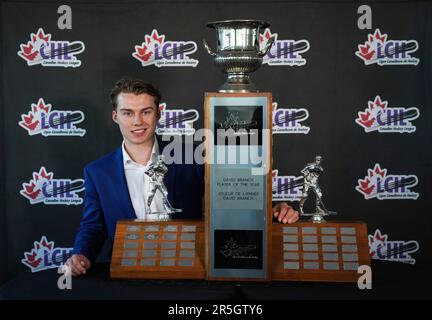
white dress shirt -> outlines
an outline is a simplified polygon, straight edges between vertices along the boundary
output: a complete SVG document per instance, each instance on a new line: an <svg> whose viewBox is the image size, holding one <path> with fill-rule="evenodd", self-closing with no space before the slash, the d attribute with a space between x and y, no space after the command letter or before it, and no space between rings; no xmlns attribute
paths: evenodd
<svg viewBox="0 0 432 320"><path fill-rule="evenodd" d="M139 164L132 160L125 148L125 144L123 140L122 147L124 169L128 188L132 204L135 212L138 219L147 219L146 205L150 188L150 178L145 173L149 164L156 161L159 154L159 148L157 140L155 138L150 159L146 165ZM163 211L163 204L161 192L157 191L151 204L151 212Z"/></svg>

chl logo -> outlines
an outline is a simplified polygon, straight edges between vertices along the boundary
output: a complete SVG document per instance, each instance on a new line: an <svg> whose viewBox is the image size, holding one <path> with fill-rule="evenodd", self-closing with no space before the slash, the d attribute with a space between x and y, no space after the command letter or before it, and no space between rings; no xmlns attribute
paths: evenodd
<svg viewBox="0 0 432 320"><path fill-rule="evenodd" d="M158 67L175 67L179 66L186 67L196 67L199 61L191 58L188 56L197 51L197 44L192 41L165 41L165 35L159 35L157 30L155 28L150 35L145 34L145 42L135 46L135 50L131 55L141 63L143 67L154 65Z"/></svg>
<svg viewBox="0 0 432 320"><path fill-rule="evenodd" d="M376 163L373 169L368 169L368 175L363 179L358 179L358 184L355 189L363 195L366 200L374 198L381 200L404 199L411 199L415 200L419 197L419 193L411 191L410 189L418 184L418 177L414 175L395 175L387 174L387 169L382 169L378 163Z"/></svg>
<svg viewBox="0 0 432 320"><path fill-rule="evenodd" d="M302 125L302 122L309 118L309 113L307 109L303 108L298 108L286 109L282 108L278 109L278 104L279 103L275 102L272 104L273 108L273 127L272 134L308 134L310 130L310 127Z"/></svg>
<svg viewBox="0 0 432 320"><path fill-rule="evenodd" d="M377 131L380 133L411 133L416 131L416 126L413 125L411 121L418 118L420 114L419 109L414 107L407 108L403 107L388 107L388 101L382 100L380 96L377 95L374 101L368 101L368 107L362 112L358 112L358 118L354 119L356 123L363 127L366 133Z"/></svg>
<svg viewBox="0 0 432 320"><path fill-rule="evenodd" d="M261 50L265 48L269 39L273 36L275 37L275 43L263 59L263 63L272 66L284 65L293 66L301 66L306 64L306 60L301 54L306 53L310 48L310 43L306 40L277 40L279 34L275 33L271 33L270 29L266 28L263 34L260 34L260 48Z"/></svg>
<svg viewBox="0 0 432 320"><path fill-rule="evenodd" d="M78 128L74 125L80 123L84 120L84 115L82 111L60 110L52 110L52 105L46 103L41 97L37 103L31 104L31 111L26 114L21 114L21 120L17 123L27 131L30 136L38 134L42 134L44 136L84 136L86 132L86 129Z"/></svg>
<svg viewBox="0 0 432 320"><path fill-rule="evenodd" d="M301 189L303 182L303 177L299 176L278 176L278 169L272 171L272 192L273 196L272 197L273 201L299 201L301 197L302 193Z"/></svg>
<svg viewBox="0 0 432 320"><path fill-rule="evenodd" d="M18 56L25 60L29 66L39 65L51 67L79 67L82 61L77 59L76 55L82 53L85 49L84 43L81 41L68 42L70 41L55 41L51 40L51 34L46 34L42 28L40 28L36 34L32 33L31 32L30 39L26 44L20 44L20 51L17 52Z"/></svg>
<svg viewBox="0 0 432 320"><path fill-rule="evenodd" d="M193 125L195 121L199 119L199 114L197 110L193 109L186 110L180 109L166 109L166 103L162 103L158 106L161 112L161 116L157 127L156 132L159 135L193 135L195 132Z"/></svg>
<svg viewBox="0 0 432 320"><path fill-rule="evenodd" d="M39 171L33 173L33 178L27 183L23 183L20 194L29 200L32 205L39 203L58 205L78 205L82 204L83 200L77 193L84 190L84 179L78 179L73 180L69 179L53 179L54 174L51 172L47 173L47 170L42 166Z"/></svg>
<svg viewBox="0 0 432 320"><path fill-rule="evenodd" d="M34 241L34 247L28 252L24 252L24 257L21 261L23 264L30 268L32 272L37 272L48 269L57 268L65 262L69 257L73 248L54 248L54 241L48 242L46 236L42 236L41 241Z"/></svg>
<svg viewBox="0 0 432 320"><path fill-rule="evenodd" d="M368 236L370 252L372 259L380 260L393 261L407 263L411 264L415 264L415 259L413 259L411 255L415 252L419 250L419 246L418 242L414 240L408 241L388 241L388 235L382 235L380 230L378 228L374 234Z"/></svg>
<svg viewBox="0 0 432 320"><path fill-rule="evenodd" d="M418 44L416 40L387 40L388 34L381 34L380 29L376 29L374 34L368 34L368 40L362 45L358 45L358 51L355 52L356 56L363 60L365 65L378 64L379 66L388 65L418 65L420 59L411 56L410 54L418 50Z"/></svg>

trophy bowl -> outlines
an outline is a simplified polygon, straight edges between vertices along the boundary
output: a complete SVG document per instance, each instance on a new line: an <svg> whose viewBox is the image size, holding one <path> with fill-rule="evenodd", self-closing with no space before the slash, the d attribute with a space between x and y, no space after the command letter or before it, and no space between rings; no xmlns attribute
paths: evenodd
<svg viewBox="0 0 432 320"><path fill-rule="evenodd" d="M262 65L263 58L274 43L274 37L269 39L264 49L260 50L260 44L259 39L261 30L269 26L268 22L256 20L228 20L207 23L207 27L217 30L217 46L215 52L210 46L204 38L203 43L208 53L213 57L215 65L227 76L225 83L220 87L219 92L258 92L257 87L250 81L250 74L258 69Z"/></svg>

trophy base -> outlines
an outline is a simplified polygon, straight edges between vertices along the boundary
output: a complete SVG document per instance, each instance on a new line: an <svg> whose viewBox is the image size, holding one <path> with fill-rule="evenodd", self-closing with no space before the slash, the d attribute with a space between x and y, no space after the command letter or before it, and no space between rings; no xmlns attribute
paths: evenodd
<svg viewBox="0 0 432 320"><path fill-rule="evenodd" d="M205 255L204 222L200 220L192 220L177 219L169 221L120 220L117 224L110 269L111 278L159 279L205 279L206 273L204 265L205 261Z"/></svg>
<svg viewBox="0 0 432 320"><path fill-rule="evenodd" d="M358 268L363 265L371 266L369 250L367 227L365 223L360 221L335 221L317 224L309 221L299 221L290 225L273 222L272 227L272 280L281 281L312 281L335 282L357 282L359 277Z"/></svg>
<svg viewBox="0 0 432 320"><path fill-rule="evenodd" d="M260 92L252 81L251 82L248 75L236 75L238 74L233 75L229 74L226 81L218 90L221 93L239 93Z"/></svg>

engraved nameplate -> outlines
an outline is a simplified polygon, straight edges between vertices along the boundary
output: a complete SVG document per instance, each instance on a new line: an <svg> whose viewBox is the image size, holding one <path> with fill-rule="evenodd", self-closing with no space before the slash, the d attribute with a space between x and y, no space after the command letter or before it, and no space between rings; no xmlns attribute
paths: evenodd
<svg viewBox="0 0 432 320"><path fill-rule="evenodd" d="M139 232L141 231L141 227L139 226L127 226L126 231L129 232Z"/></svg>
<svg viewBox="0 0 432 320"><path fill-rule="evenodd" d="M182 228L182 232L196 232L196 226L189 226L183 225Z"/></svg>
<svg viewBox="0 0 432 320"><path fill-rule="evenodd" d="M140 235L138 234L126 234L125 238L128 240L138 240L140 237Z"/></svg>

